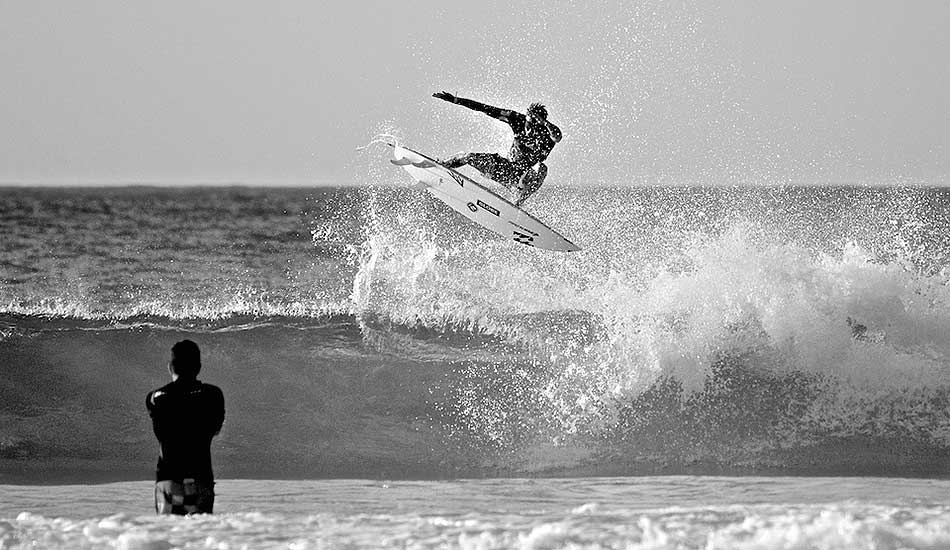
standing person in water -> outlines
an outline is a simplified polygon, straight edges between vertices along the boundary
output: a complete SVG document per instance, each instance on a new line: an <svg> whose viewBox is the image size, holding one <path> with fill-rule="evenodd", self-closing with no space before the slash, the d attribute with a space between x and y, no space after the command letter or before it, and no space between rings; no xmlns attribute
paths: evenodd
<svg viewBox="0 0 950 550"><path fill-rule="evenodd" d="M450 158L443 163L446 167L457 168L467 164L475 168L486 176L510 189L517 190L516 206L520 206L528 197L539 189L547 175L547 168L544 162L553 148L563 138L559 128L547 119L547 109L541 103L532 103L525 114L512 110L499 108L461 97L443 91L433 94L433 97L481 112L506 123L511 127L514 137L508 157L493 153L467 153Z"/></svg>
<svg viewBox="0 0 950 550"><path fill-rule="evenodd" d="M223 394L218 387L200 382L197 378L201 365L199 345L189 340L183 340L173 345L168 369L173 382L147 394L146 405L152 420L153 429L160 445L156 476L155 499L156 512L163 514L177 514L212 513L215 494L210 448L212 438L220 432L225 414Z"/></svg>

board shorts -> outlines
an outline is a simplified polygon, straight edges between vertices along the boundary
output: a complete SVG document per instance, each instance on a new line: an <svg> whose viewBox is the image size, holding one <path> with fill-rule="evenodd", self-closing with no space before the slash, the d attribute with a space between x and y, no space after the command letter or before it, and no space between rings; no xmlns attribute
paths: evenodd
<svg viewBox="0 0 950 550"><path fill-rule="evenodd" d="M519 203L539 189L546 175L546 167L541 163L538 172L530 167L515 164L507 158L497 153L470 153L459 157L455 157L446 162L445 165L454 168L466 164L473 167L487 177L511 190L517 190Z"/></svg>
<svg viewBox="0 0 950 550"><path fill-rule="evenodd" d="M473 167L494 181L510 188L518 184L526 170L518 167L506 158L499 154L495 153L473 153L466 156L467 164Z"/></svg>
<svg viewBox="0 0 950 550"><path fill-rule="evenodd" d="M155 486L155 507L158 514L188 515L202 513L213 513L214 496L214 481L202 481L188 478L180 481L174 480L158 481Z"/></svg>

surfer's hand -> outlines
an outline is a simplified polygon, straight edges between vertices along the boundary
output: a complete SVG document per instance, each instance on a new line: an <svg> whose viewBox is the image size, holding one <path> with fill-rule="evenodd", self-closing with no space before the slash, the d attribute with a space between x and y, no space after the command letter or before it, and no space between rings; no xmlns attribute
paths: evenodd
<svg viewBox="0 0 950 550"><path fill-rule="evenodd" d="M433 97L452 103L456 103L458 99L454 95L445 91L441 91L433 94Z"/></svg>

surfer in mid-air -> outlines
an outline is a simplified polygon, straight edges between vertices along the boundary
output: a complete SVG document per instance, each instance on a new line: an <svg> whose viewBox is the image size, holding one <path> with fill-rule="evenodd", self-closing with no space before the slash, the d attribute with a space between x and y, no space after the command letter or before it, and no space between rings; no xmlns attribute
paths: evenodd
<svg viewBox="0 0 950 550"><path fill-rule="evenodd" d="M515 206L520 206L528 197L539 189L547 175L547 168L544 162L553 148L563 138L559 128L547 119L547 109L541 103L532 103L524 114L513 110L499 108L469 99L458 97L450 93L444 91L433 94L433 97L481 112L508 124L515 134L508 158L496 153L468 153L455 156L443 162L446 167L453 168L470 165L491 179L518 193Z"/></svg>

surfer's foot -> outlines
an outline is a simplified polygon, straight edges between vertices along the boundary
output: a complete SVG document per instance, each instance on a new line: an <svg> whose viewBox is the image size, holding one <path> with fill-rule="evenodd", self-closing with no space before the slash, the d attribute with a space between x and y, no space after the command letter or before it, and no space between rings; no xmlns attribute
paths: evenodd
<svg viewBox="0 0 950 550"><path fill-rule="evenodd" d="M440 164L448 168L456 169L469 164L469 161L472 155L470 154L458 154L450 157L446 159L437 159Z"/></svg>

